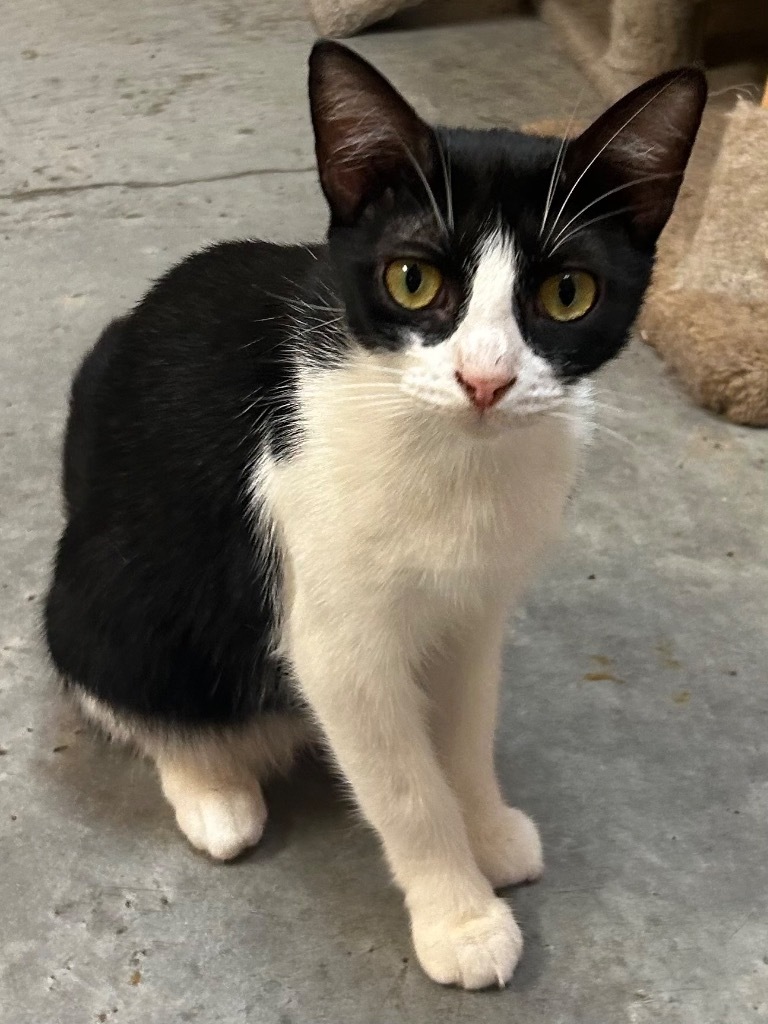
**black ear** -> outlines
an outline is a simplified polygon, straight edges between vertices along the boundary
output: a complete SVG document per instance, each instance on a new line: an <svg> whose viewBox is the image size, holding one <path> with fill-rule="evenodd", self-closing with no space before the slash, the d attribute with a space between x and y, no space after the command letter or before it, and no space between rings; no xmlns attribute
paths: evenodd
<svg viewBox="0 0 768 1024"><path fill-rule="evenodd" d="M431 129L383 76L353 51L335 42L321 40L313 47L309 62L309 93L320 181L335 220L348 223L353 221L364 205L401 178L429 179L435 168L435 137Z"/></svg>
<svg viewBox="0 0 768 1024"><path fill-rule="evenodd" d="M565 185L573 191L598 171L600 179L613 186L614 203L628 208L629 215L640 236L653 240L657 238L671 214L700 123L707 96L706 77L696 68L683 68L665 73L636 88L610 108L568 146L563 166Z"/></svg>

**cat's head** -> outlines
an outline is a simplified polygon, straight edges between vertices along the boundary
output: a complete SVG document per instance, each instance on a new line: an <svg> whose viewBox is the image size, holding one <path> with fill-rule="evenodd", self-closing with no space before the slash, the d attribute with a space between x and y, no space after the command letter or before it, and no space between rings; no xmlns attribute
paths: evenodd
<svg viewBox="0 0 768 1024"><path fill-rule="evenodd" d="M707 98L703 73L690 67L660 75L619 101L577 137L567 141L537 138L506 130L481 131L435 128L425 123L385 78L360 57L336 43L320 41L310 57L310 97L320 180L331 211L330 256L349 331L358 344L398 368L400 386L414 401L475 423L509 425L559 407L571 384L612 358L624 346L650 278L657 239L672 211Z"/></svg>

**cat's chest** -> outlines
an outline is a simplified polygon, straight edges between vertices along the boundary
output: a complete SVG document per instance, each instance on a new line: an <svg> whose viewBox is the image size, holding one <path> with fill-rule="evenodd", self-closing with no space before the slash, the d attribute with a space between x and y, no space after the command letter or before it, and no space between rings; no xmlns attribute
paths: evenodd
<svg viewBox="0 0 768 1024"><path fill-rule="evenodd" d="M284 546L284 555L300 571L338 576L361 574L379 582L425 580L451 588L468 577L500 579L523 570L558 527L564 503L571 488L579 444L567 427L557 420L511 431L506 438L484 441L464 436L453 424L440 425L426 438L418 420L390 420L374 413L353 423L336 421L327 413L307 423L301 448L285 463L263 463L256 488Z"/></svg>

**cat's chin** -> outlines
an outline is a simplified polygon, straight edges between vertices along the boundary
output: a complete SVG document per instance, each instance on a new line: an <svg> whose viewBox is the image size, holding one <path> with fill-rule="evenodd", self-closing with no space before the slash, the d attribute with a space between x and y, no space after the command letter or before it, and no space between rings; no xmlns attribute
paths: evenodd
<svg viewBox="0 0 768 1024"><path fill-rule="evenodd" d="M505 418L495 415L469 413L461 416L461 427L464 432L475 438L493 440L510 431L511 425Z"/></svg>
<svg viewBox="0 0 768 1024"><path fill-rule="evenodd" d="M546 419L548 410L543 409L534 411L492 410L488 412L479 413L472 409L462 410L457 418L457 422L463 432L475 438L492 440L521 429L528 428L541 423Z"/></svg>

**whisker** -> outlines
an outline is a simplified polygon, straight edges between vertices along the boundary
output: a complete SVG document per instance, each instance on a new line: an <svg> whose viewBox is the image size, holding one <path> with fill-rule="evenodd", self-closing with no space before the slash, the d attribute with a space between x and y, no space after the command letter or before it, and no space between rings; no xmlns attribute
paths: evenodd
<svg viewBox="0 0 768 1024"><path fill-rule="evenodd" d="M635 451L639 450L640 446L625 435L597 420L593 425L596 431L601 433L615 440L619 441Z"/></svg>
<svg viewBox="0 0 768 1024"><path fill-rule="evenodd" d="M344 394L333 396L333 403L340 403L345 402L358 405L367 408L389 408L399 406L403 406L407 405L402 396L394 396L390 397L373 395L365 395Z"/></svg>
<svg viewBox="0 0 768 1024"><path fill-rule="evenodd" d="M302 309L297 306L288 306L291 311L284 315L284 319L289 322L304 324L311 324L320 322L330 314L339 318L345 316L345 311L339 307L322 306L308 307Z"/></svg>
<svg viewBox="0 0 768 1024"><path fill-rule="evenodd" d="M435 216L438 225L446 236L450 235L448 228L433 191L423 170L412 152L403 139L400 139L401 144L413 166L425 190Z"/></svg>
<svg viewBox="0 0 768 1024"><path fill-rule="evenodd" d="M645 176L612 188L597 198L588 203L565 224L558 234L553 240L553 243L557 243L558 241L571 225L584 213L589 209L614 194L628 188L641 184L656 180L664 179L677 176L675 172L659 173ZM548 243L552 233L550 232L545 243Z"/></svg>
<svg viewBox="0 0 768 1024"><path fill-rule="evenodd" d="M595 400L590 403L595 410L613 415L621 416L628 419L636 419L641 415L640 412L621 407L611 405Z"/></svg>
<svg viewBox="0 0 768 1024"><path fill-rule="evenodd" d="M318 334L322 329L340 323L343 319L342 315L323 322L315 324L306 324L302 331L294 330L291 331L291 338L298 339L306 338L307 335ZM333 336L329 336L329 340Z"/></svg>
<svg viewBox="0 0 768 1024"><path fill-rule="evenodd" d="M618 215L629 212L637 208L630 206L626 206L591 219L582 224L562 238L548 251L551 256L560 247L586 229L595 224Z"/></svg>
<svg viewBox="0 0 768 1024"><path fill-rule="evenodd" d="M625 444L634 450L638 450L640 446L624 435L599 421L595 420L591 425L596 432L601 431L608 436ZM583 421L579 416L560 411L552 411L549 415L578 425L582 425Z"/></svg>
<svg viewBox="0 0 768 1024"><path fill-rule="evenodd" d="M374 377L367 379L358 379L354 377L339 380L336 387L373 387L377 386L390 387L396 387L400 377L394 379L384 379L380 380Z"/></svg>
<svg viewBox="0 0 768 1024"><path fill-rule="evenodd" d="M375 367L375 373L387 373L398 376L398 377L402 376L403 372L400 368L394 367L382 366L380 365Z"/></svg>
<svg viewBox="0 0 768 1024"><path fill-rule="evenodd" d="M339 384L334 389L334 393L344 393L354 397L379 394L383 395L388 391L392 393L384 396L390 398L402 392L400 386L393 384L382 384L378 386L364 386L356 387L353 385Z"/></svg>
<svg viewBox="0 0 768 1024"><path fill-rule="evenodd" d="M280 294L265 290L261 293L271 299L295 308L312 308L320 310L331 310L335 309L341 312L341 307L336 307L326 303L321 305L310 302L296 294L286 295ZM292 288L299 290L300 286L296 283L285 277L284 282ZM339 297L334 295L330 289L321 282L315 282L325 288L334 300Z"/></svg>
<svg viewBox="0 0 768 1024"><path fill-rule="evenodd" d="M440 140L439 136L435 134L437 146L441 161L446 195L446 203L448 222L451 232L454 230L454 215L452 185L452 178L450 164L446 157L443 145Z"/></svg>
<svg viewBox="0 0 768 1024"><path fill-rule="evenodd" d="M584 96L584 86L582 88L568 122L557 153L548 189L543 216L538 237L540 238L545 228L551 205L562 168L568 143L569 133Z"/></svg>
<svg viewBox="0 0 768 1024"><path fill-rule="evenodd" d="M586 174L607 148L628 126L640 114L678 79L674 78L663 86L640 107L610 136L577 177L567 194L560 208L548 235L547 240L551 237L570 198Z"/></svg>
<svg viewBox="0 0 768 1024"><path fill-rule="evenodd" d="M635 410L645 411L647 405L642 395L627 393L617 393L608 387L600 387L592 382L590 393L584 397L585 404L594 408L604 408L609 411L614 411L618 408L623 413L630 415L635 415ZM573 403L575 398L577 405L581 400L577 396L571 395L568 400ZM622 402L620 407L611 404L613 400ZM607 398L608 402L603 401Z"/></svg>

